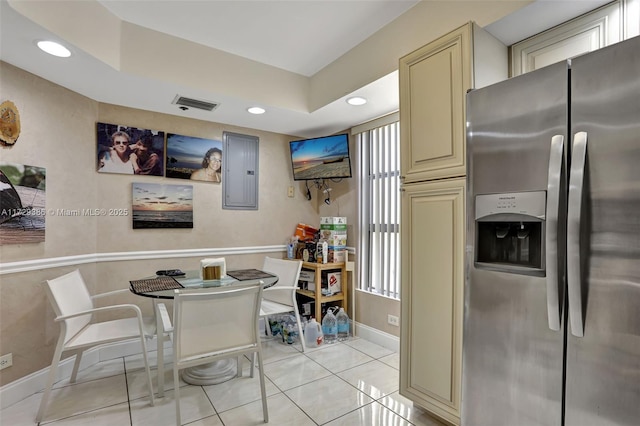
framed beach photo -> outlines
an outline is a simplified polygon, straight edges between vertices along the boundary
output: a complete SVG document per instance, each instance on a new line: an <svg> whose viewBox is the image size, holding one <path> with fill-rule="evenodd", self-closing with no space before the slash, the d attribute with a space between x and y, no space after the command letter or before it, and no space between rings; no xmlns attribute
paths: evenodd
<svg viewBox="0 0 640 426"><path fill-rule="evenodd" d="M221 183L222 179L222 142L218 140L200 138L170 133L167 135L166 162L166 177L203 181L217 183Z"/></svg>
<svg viewBox="0 0 640 426"><path fill-rule="evenodd" d="M145 175L164 176L164 132L121 125L102 123L97 123L97 171L101 173L111 173Z"/></svg>
<svg viewBox="0 0 640 426"><path fill-rule="evenodd" d="M0 245L10 244L39 243L45 241L46 195L46 169L42 167L10 163L0 163Z"/></svg>
<svg viewBox="0 0 640 426"><path fill-rule="evenodd" d="M133 229L166 228L193 228L193 185L156 184L152 183L134 183L132 185L132 203Z"/></svg>

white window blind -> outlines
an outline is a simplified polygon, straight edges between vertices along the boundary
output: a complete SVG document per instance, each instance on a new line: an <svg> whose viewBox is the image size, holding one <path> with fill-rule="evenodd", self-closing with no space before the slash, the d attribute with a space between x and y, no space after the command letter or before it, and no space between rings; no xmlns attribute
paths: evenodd
<svg viewBox="0 0 640 426"><path fill-rule="evenodd" d="M359 257L360 277L360 289L393 298L399 298L400 253L400 196L399 123L396 118L392 123L388 118L378 127L370 128L357 133L360 166L359 211L361 230Z"/></svg>

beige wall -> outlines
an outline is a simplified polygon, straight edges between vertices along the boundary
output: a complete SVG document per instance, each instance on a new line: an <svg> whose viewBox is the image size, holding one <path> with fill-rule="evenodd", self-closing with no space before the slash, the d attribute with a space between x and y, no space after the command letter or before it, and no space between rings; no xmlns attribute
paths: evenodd
<svg viewBox="0 0 640 426"><path fill-rule="evenodd" d="M356 290L354 297L356 306L355 319L359 324L363 324L388 334L399 338L400 334L400 327L388 324L388 314L393 315L400 318L400 300L393 299L363 291Z"/></svg>
<svg viewBox="0 0 640 426"><path fill-rule="evenodd" d="M259 210L222 210L222 185L201 182L187 182L193 184L194 198L194 228L167 231L141 230L132 231L129 217L113 217L101 218L97 233L98 252L147 250L151 247L190 248L258 246L266 245L285 244L287 236L293 233L296 223L303 222L312 224L318 222L318 213L314 204L308 202L299 190L294 198L287 198L287 187L295 184L292 180L288 143L294 137L266 132L138 110L111 105L99 104L99 119L103 122L122 124L211 139L222 140L223 131L230 131L259 137ZM100 195L98 208L131 208L131 182L188 183L180 180L145 176L132 177L123 175L98 174L96 184L97 191ZM130 237L123 241L123 232ZM166 239L170 235L170 244Z"/></svg>

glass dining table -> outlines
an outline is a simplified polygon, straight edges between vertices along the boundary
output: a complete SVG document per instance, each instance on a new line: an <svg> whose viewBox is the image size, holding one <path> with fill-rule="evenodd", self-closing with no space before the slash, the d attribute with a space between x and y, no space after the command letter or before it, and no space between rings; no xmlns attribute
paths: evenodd
<svg viewBox="0 0 640 426"><path fill-rule="evenodd" d="M274 274L256 269L228 270L225 276L216 280L203 280L200 270L185 271L184 275L172 276L156 275L130 281L130 291L139 296L150 298L153 303L157 332L157 368L158 396L162 397L164 393L164 338L160 330L164 330L162 316L168 313L164 302L174 298L176 290L201 290L207 288L229 287L255 284L259 282L263 282L263 288L271 287L277 283L278 277ZM181 373L182 380L192 385L210 385L222 383L240 375L236 359L225 359L208 364L184 369Z"/></svg>

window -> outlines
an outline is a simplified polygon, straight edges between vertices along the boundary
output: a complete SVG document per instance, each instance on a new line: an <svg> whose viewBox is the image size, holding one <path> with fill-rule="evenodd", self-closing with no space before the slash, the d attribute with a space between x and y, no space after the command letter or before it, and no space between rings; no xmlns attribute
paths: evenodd
<svg viewBox="0 0 640 426"><path fill-rule="evenodd" d="M360 164L359 212L361 228L360 233L359 265L360 269L360 289L373 293L399 299L400 295L400 192L399 125L397 113L358 127L351 130L356 136ZM362 129L366 125L368 129Z"/></svg>

